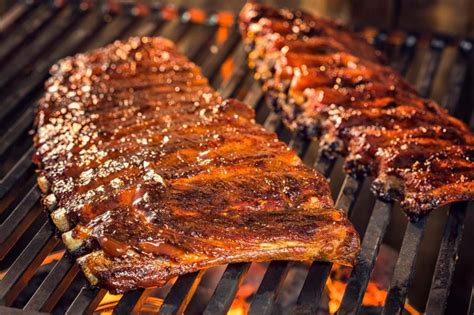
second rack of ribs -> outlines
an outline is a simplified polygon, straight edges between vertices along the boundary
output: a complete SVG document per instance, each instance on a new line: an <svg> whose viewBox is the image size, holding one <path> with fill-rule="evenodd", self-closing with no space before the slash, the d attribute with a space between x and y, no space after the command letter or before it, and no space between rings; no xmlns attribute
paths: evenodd
<svg viewBox="0 0 474 315"><path fill-rule="evenodd" d="M256 77L262 81L269 100L280 113L286 125L306 137L319 139L322 153L332 158L338 155L346 157L345 170L355 177L370 175L376 177L371 189L384 200L400 200L403 208L409 217L414 220L438 206L455 201L470 200L474 198L474 138L462 122L448 115L446 111L433 101L421 98L410 84L392 69L384 65L384 57L362 39L341 25L313 16L301 11L280 10L249 2L241 12L240 19L243 35L250 50L249 63L256 71Z"/></svg>

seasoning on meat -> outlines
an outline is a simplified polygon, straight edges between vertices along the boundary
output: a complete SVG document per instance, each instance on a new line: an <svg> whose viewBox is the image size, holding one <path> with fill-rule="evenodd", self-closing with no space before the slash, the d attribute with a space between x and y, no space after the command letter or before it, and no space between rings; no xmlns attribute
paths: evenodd
<svg viewBox="0 0 474 315"><path fill-rule="evenodd" d="M305 12L272 8L249 1L240 13L240 23L243 36L249 50L249 66L254 68L256 78L261 80L269 101L281 115L284 122L287 126L307 137L320 139L321 152L331 158L340 155L346 157L345 169L353 176L369 175L376 177L371 189L384 200L400 200L403 209L413 221L437 207L452 202L474 199L474 138L463 123L452 117L434 101L421 98L411 85L392 69L385 65L381 53L355 34L339 24L312 16Z"/></svg>
<svg viewBox="0 0 474 315"><path fill-rule="evenodd" d="M100 49L60 60L51 70L52 77L46 83L47 92L40 104L36 119L37 131L35 142L37 149L34 160L40 167L38 182L45 195L44 200L68 250L74 254L90 282L117 292L143 287L159 286L175 276L220 264L245 261L286 260L324 260L349 265L353 264L359 248L359 237L343 212L334 208L327 181L318 173L304 165L294 152L269 132L254 122L254 110L235 100L223 100L202 75L199 68L181 55L169 40L143 37L115 43Z"/></svg>

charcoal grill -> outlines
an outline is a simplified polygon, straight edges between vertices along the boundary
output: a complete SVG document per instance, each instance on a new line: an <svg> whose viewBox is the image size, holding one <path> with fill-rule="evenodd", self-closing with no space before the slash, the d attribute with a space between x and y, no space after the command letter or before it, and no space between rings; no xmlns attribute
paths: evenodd
<svg viewBox="0 0 474 315"><path fill-rule="evenodd" d="M102 46L116 39L137 35L161 35L174 40L186 55L200 65L212 84L225 97L237 97L256 109L258 122L274 131L302 157L331 180L338 207L346 211L363 237L361 253L349 279L340 310L340 314L352 314L362 311L361 304L381 244L392 225L406 226L399 245L399 253L384 306L376 310L385 314L399 314L417 281L412 281L418 272L415 267L424 259L421 247L425 231L439 249L431 266L424 308L427 314L450 313L474 313L472 286L473 258L469 253L469 242L474 241L473 234L468 232L473 227L472 203L455 203L446 210L438 210L416 223L407 223L396 204L375 201L367 191L369 179L361 181L342 174L340 163L317 156L317 144L297 137L287 130L266 104L260 87L246 67L245 53L234 19L228 14L164 5L112 5L108 2L30 2L17 2L0 19L0 177L0 270L5 270L0 277L0 314L32 314L40 312L79 314L92 312L107 292L103 289L88 286L77 266L67 254L61 257L45 272L41 264L49 254L64 251L51 224L39 205L40 194L36 186L34 168L31 161L33 150L30 132L34 115L34 108L51 65L61 57ZM461 118L474 128L473 91L465 88L472 83L472 40L442 36L413 34L399 31L389 32L365 28L359 31L368 36L376 46L386 52L395 68L414 82L422 96L435 96L452 114ZM276 314L275 302L292 262L273 261L269 265L250 305L249 314ZM226 314L251 264L238 262L227 266L211 297L200 310L206 314ZM307 269L307 275L292 312L300 314L315 314L321 311L321 296L332 265L324 262L315 262ZM178 277L164 298L159 314L174 314L183 312L197 290L206 270ZM113 311L117 314L127 314L141 309L151 291L141 289L124 294ZM430 225L432 216L442 217L437 228ZM43 275L37 284L31 283L41 270ZM233 68L232 73L226 72L226 66Z"/></svg>

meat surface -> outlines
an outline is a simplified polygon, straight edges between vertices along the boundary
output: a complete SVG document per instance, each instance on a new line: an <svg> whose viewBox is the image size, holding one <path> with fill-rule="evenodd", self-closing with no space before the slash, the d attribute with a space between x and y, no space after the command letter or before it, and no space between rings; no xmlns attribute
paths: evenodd
<svg viewBox="0 0 474 315"><path fill-rule="evenodd" d="M345 169L353 176L372 176L376 178L372 187L376 195L386 200L399 200L408 216L414 220L438 206L455 201L472 200L474 196L472 172L474 165L471 154L474 143L474 138L463 123L452 117L434 101L421 98L412 86L392 69L384 64L384 59L379 52L358 36L343 26L303 12L284 9L276 9L249 1L240 13L240 24L243 36L249 50L249 66L255 69L255 77L261 81L269 101L281 115L282 119L287 126L306 137L319 139L322 153L331 158L343 155L346 159Z"/></svg>
<svg viewBox="0 0 474 315"><path fill-rule="evenodd" d="M50 211L52 220L62 234L62 238L68 250L74 254L90 282L116 292L143 287L160 286L175 276L220 264L245 261L288 260L322 260L352 265L359 249L359 237L343 212L334 208L327 181L315 171L305 166L292 150L254 121L254 110L235 100L224 100L211 88L198 67L181 55L169 40L143 37L115 43L100 49L60 60L51 70L52 77L46 83L46 94L40 103L36 119L37 126L35 163L39 166L38 184L45 194L43 202Z"/></svg>

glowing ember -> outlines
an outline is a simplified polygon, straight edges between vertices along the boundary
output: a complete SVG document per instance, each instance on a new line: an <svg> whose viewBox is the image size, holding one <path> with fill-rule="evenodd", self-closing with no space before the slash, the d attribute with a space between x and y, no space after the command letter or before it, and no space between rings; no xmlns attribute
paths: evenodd
<svg viewBox="0 0 474 315"><path fill-rule="evenodd" d="M232 304L227 314L230 315L243 315L248 313L251 301L253 296L257 290L264 275L268 264L266 263L255 263L251 265L251 266L246 276L244 281L240 287Z"/></svg>
<svg viewBox="0 0 474 315"><path fill-rule="evenodd" d="M249 297L255 293L257 288L254 283L246 283L241 286L229 310L228 315L243 315L248 313L249 307L250 306L249 301Z"/></svg>
<svg viewBox="0 0 474 315"><path fill-rule="evenodd" d="M64 251L58 251L60 252L56 252L52 253L46 257L43 261L40 266L43 266L49 264L58 260L61 259L64 254ZM0 281L5 276L6 272L1 272L0 275Z"/></svg>
<svg viewBox="0 0 474 315"><path fill-rule="evenodd" d="M228 315L244 315L248 313L249 308L249 304L245 299L237 298L233 301L233 302L227 314Z"/></svg>
<svg viewBox="0 0 474 315"><path fill-rule="evenodd" d="M345 291L346 283L341 281L333 280L329 278L326 284L326 289L328 294L329 300L328 307L329 305L329 311L331 314L335 314L339 308ZM378 288L376 284L372 282L369 282L366 292L364 296L362 305L367 306L383 306L388 291Z"/></svg>
<svg viewBox="0 0 474 315"><path fill-rule="evenodd" d="M341 304L347 284L347 282L350 276L351 268L337 265L334 265L326 284L326 291L329 299L328 306L330 314L335 314L338 310ZM367 307L371 306L380 307L384 305L387 295L387 290L386 285L371 280L368 284L362 303L362 305ZM404 309L410 314L418 315L421 314L408 304L405 304Z"/></svg>
<svg viewBox="0 0 474 315"><path fill-rule="evenodd" d="M61 252L56 252L52 253L45 258L41 265L46 265L50 263L58 260L61 259L65 252L63 251L59 251Z"/></svg>
<svg viewBox="0 0 474 315"><path fill-rule="evenodd" d="M248 313L252 298L259 286L265 272L267 264L263 263L252 264L244 281L240 287L232 304L227 315L244 315ZM330 314L335 314L338 310L341 304L347 284L350 277L351 268L337 265L334 265L330 276L327 281L325 290L328 297L328 309ZM371 306L380 307L384 305L387 295L387 283L381 283L376 279L372 279L369 283L363 299L362 305L367 307ZM121 299L122 295L115 295L107 293L99 304L93 314L104 315L112 314L114 309ZM140 314L156 314L159 310L164 300L152 296L148 296L140 310ZM52 263L61 259L65 251L53 252L45 258L41 265L46 265ZM417 315L422 314L407 303L404 307L406 312L410 314ZM174 279L169 283L170 287L176 279ZM0 279L5 275L0 273Z"/></svg>
<svg viewBox="0 0 474 315"><path fill-rule="evenodd" d="M99 305L94 312L95 315L111 315L115 307L118 303L122 296L123 295L115 295L107 293L102 300ZM154 297L150 296L146 298L144 305L140 309L140 314L156 314L159 310L164 300Z"/></svg>

